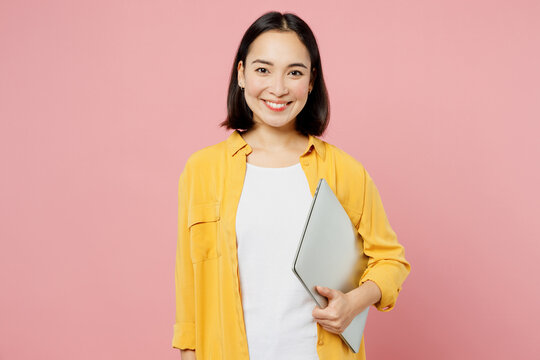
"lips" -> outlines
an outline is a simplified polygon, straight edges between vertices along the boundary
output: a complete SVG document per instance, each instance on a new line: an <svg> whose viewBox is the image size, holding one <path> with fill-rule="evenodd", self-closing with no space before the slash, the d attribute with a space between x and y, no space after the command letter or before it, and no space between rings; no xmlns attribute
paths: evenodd
<svg viewBox="0 0 540 360"><path fill-rule="evenodd" d="M281 101L275 101L263 100L263 101L265 104L270 110L278 112L283 111L286 109L291 102Z"/></svg>

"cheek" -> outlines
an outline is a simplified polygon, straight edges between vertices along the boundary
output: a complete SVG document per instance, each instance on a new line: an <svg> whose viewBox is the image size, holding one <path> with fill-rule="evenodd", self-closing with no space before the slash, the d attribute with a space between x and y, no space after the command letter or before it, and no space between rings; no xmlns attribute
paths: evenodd
<svg viewBox="0 0 540 360"><path fill-rule="evenodd" d="M251 96L256 97L262 92L265 87L265 86L264 82L259 79L255 78L246 78L246 86L245 91L247 91L247 95Z"/></svg>
<svg viewBox="0 0 540 360"><path fill-rule="evenodd" d="M251 85L246 85L245 92L246 95L250 97L256 97L259 95L260 91L258 87Z"/></svg>
<svg viewBox="0 0 540 360"><path fill-rule="evenodd" d="M309 93L309 82L307 81L305 82L300 82L296 84L295 85L295 86L290 88L291 91L297 99L302 99L307 97Z"/></svg>

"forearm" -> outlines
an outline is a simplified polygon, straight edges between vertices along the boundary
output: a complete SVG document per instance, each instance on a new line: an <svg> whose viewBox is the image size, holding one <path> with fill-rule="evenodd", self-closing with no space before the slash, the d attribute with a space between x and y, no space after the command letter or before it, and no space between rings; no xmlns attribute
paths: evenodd
<svg viewBox="0 0 540 360"><path fill-rule="evenodd" d="M190 349L185 350L181 349L180 350L181 356L181 360L196 360L196 358L195 351Z"/></svg>
<svg viewBox="0 0 540 360"><path fill-rule="evenodd" d="M368 280L361 285L355 289L351 291L346 294L349 299L353 305L355 315L359 314L362 311L366 308L376 303L380 300L382 295L381 291L375 282Z"/></svg>

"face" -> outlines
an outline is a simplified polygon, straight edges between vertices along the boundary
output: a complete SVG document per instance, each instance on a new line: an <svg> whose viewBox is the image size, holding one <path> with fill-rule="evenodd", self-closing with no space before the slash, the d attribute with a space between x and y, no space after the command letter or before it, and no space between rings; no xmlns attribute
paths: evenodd
<svg viewBox="0 0 540 360"><path fill-rule="evenodd" d="M244 88L244 96L249 107L252 111L255 127L262 126L267 126L284 129L294 129L294 124L296 117L306 104L313 83L309 53L306 47L299 39L295 32L267 31L258 36L251 44L244 64L241 60L238 64L238 84Z"/></svg>

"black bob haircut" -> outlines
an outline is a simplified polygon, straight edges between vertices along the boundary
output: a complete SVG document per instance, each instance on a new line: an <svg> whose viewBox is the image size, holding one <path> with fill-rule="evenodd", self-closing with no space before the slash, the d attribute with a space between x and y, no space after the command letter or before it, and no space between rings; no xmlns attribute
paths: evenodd
<svg viewBox="0 0 540 360"><path fill-rule="evenodd" d="M242 89L238 86L238 74L237 65L241 60L244 65L251 43L261 34L270 30L276 30L285 32L292 31L296 33L300 40L306 47L309 53L312 67L311 76L315 76L312 90L304 107L296 117L295 128L300 134L319 136L323 134L328 124L330 110L327 90L325 85L318 46L314 34L306 23L295 14L290 13L268 12L257 19L246 31L238 48L231 72L227 102L228 117L219 125L231 129L249 130L254 125L252 112L246 103Z"/></svg>

